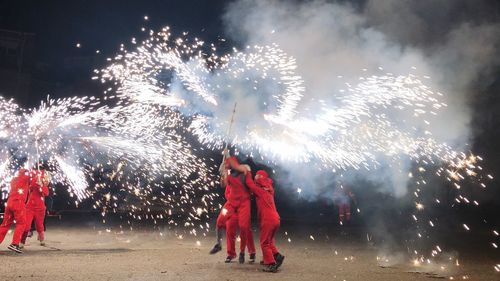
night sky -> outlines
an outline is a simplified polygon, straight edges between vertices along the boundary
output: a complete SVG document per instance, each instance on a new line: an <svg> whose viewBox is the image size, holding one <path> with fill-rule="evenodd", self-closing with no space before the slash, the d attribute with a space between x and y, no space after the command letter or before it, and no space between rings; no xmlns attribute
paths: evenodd
<svg viewBox="0 0 500 281"><path fill-rule="evenodd" d="M222 33L220 17L224 7L223 1L119 1L78 0L74 1L6 1L0 4L0 28L36 33L37 39L37 57L44 61L55 61L61 57L78 54L92 54L97 48L108 53L113 53L119 48L119 44L140 33L140 28L144 26L154 29L167 25L171 25L179 32L186 31L209 38L214 38ZM78 50L74 49L76 42L80 42L83 47ZM146 14L150 19L149 23L144 21Z"/></svg>
<svg viewBox="0 0 500 281"><path fill-rule="evenodd" d="M214 42L223 33L221 19L224 8L224 1L196 1L192 0L184 1L122 1L114 0L108 1L88 0L66 1L21 1L1 1L0 8L0 29L12 30L31 33L35 33L35 45L33 77L49 82L49 86L32 89L29 97L12 95L12 93L2 93L7 96L13 96L19 103L29 106L38 105L38 100L44 98L48 94L55 97L90 94L87 91L100 91L90 81L92 70L104 64L108 56L113 56L118 50L122 43L128 44L132 37L140 38L148 32L141 32L141 28L157 30L170 24L174 33L188 32L192 35ZM64 66L65 59L75 57L94 57L95 65L68 71ZM143 20L145 16L149 17L148 21ZM80 48L75 47L77 43L81 44ZM96 50L101 51L97 56Z"/></svg>

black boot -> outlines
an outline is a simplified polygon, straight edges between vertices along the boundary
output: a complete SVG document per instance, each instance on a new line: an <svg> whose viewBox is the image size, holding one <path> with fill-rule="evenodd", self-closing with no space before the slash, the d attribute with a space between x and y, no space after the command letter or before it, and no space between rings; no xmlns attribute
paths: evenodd
<svg viewBox="0 0 500 281"><path fill-rule="evenodd" d="M243 252L239 254L239 263L242 264L245 262L245 252L244 254Z"/></svg>
<svg viewBox="0 0 500 281"><path fill-rule="evenodd" d="M217 243L217 245L216 243L210 251L209 254L213 255L222 250L222 245L221 247L220 243Z"/></svg>
<svg viewBox="0 0 500 281"><path fill-rule="evenodd" d="M269 265L265 268L263 270L264 272L268 272L275 273L278 271L278 267L277 264L271 264Z"/></svg>
<svg viewBox="0 0 500 281"><path fill-rule="evenodd" d="M225 263L229 263L236 257L234 256L227 256L226 261L225 259Z"/></svg>
<svg viewBox="0 0 500 281"><path fill-rule="evenodd" d="M249 261L250 263L254 263L256 258L256 254L254 253L250 253L249 257Z"/></svg>
<svg viewBox="0 0 500 281"><path fill-rule="evenodd" d="M276 263L278 269L282 264L285 258L286 257L280 254L281 253L276 253L274 256Z"/></svg>
<svg viewBox="0 0 500 281"><path fill-rule="evenodd" d="M21 248L20 249L19 245L14 244L10 244L7 248L10 250L18 253L22 253L23 252Z"/></svg>

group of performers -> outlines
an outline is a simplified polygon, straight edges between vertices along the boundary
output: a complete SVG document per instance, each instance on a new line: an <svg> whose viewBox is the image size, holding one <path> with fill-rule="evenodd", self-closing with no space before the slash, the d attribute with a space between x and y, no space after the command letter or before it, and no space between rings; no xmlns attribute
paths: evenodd
<svg viewBox="0 0 500 281"><path fill-rule="evenodd" d="M260 264L265 265L264 271L269 272L277 272L283 262L285 257L279 252L275 245L275 241L274 237L280 225L280 217L275 206L273 182L266 171L262 170L257 171L255 177L252 177L252 173L249 166L240 164L238 160L235 156L225 158L221 172L221 186L225 188L225 195L226 201L217 219L216 226L216 244L210 252L210 254L214 254L222 250L222 239L224 228L226 233L227 255L225 262L228 263L237 257L235 246L237 231L239 227L240 243L239 263L245 263L245 249L248 248L250 263L255 262L255 249L251 227L251 194L255 195L259 221L260 243L263 259Z"/></svg>
<svg viewBox="0 0 500 281"><path fill-rule="evenodd" d="M18 253L22 253L27 238L31 228L32 222L34 221L39 240L41 245L45 246L44 237L44 220L46 211L45 202L45 198L49 193L50 174L46 171L42 169L35 169L29 170L21 168L12 179L10 183L10 190L6 204L2 223L0 226L0 243L3 241L11 225L15 222L15 227L12 242L7 248Z"/></svg>
<svg viewBox="0 0 500 281"><path fill-rule="evenodd" d="M255 262L256 253L251 226L251 194L256 200L262 255L261 264L265 265L264 272L277 272L285 258L276 248L274 237L280 225L280 217L275 206L273 182L266 171L258 170L253 178L249 165L240 164L235 156L227 156L221 168L221 186L225 188L225 195L226 201L217 219L216 226L216 243L209 254L214 254L222 250L222 239L224 232L226 233L227 255L225 262L229 263L236 258L236 237L239 228L240 244L239 263L245 263L245 250L248 250L250 263ZM11 244L7 248L21 254L33 221L34 221L40 244L44 247L44 220L46 212L45 197L49 195L50 173L42 169L35 168L31 170L20 169L12 179L10 183L10 190L4 213L3 221L0 227L0 243L3 241L11 225L15 222L16 224ZM350 201L354 199L354 195L348 187L342 186L334 191L334 203L339 207L339 223L343 224L349 221L351 216Z"/></svg>

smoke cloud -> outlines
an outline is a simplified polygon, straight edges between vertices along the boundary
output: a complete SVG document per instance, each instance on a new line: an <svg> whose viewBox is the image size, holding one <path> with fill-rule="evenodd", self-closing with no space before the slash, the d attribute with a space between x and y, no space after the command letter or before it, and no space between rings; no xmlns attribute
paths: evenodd
<svg viewBox="0 0 500 281"><path fill-rule="evenodd" d="M415 74L427 78L425 84L442 93L444 102L448 105L432 122L430 130L434 139L449 144L458 149L464 148L471 138L470 124L473 113L469 103L483 87L477 80L486 81L494 78L492 71L494 67L499 65L498 46L500 42L500 24L491 10L492 1L480 1L472 3L465 1L401 1L397 0L383 1L363 1L354 5L349 2L315 1L278 1L238 0L228 6L223 18L228 36L243 46L275 44L297 60L297 73L303 77L306 89L298 110L318 108L318 100L330 102L337 96L349 94L338 92L345 87L346 81L356 83L360 77L390 73L397 75ZM397 195L405 195L409 163L402 163L397 167L385 167L379 175L368 172L368 178L380 182L392 182L387 190ZM290 173L300 178L300 173L306 173L309 180L313 177L301 167ZM401 112L394 112L393 116L400 116Z"/></svg>

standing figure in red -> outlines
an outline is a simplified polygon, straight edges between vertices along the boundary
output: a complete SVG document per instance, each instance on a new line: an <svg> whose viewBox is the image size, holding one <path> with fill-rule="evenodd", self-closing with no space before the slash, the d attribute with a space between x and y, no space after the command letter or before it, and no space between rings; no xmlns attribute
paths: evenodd
<svg viewBox="0 0 500 281"><path fill-rule="evenodd" d="M212 249L210 250L209 254L214 254L222 250L222 241L223 233L226 227L226 223L228 218L227 211L228 213L228 206L229 202L227 202L228 198L229 198L230 188L229 186L225 186L225 195L226 202L222 208L217 218L216 223L216 243ZM223 186L224 188L223 177L225 176L221 176L221 186Z"/></svg>
<svg viewBox="0 0 500 281"><path fill-rule="evenodd" d="M225 186L229 186L230 190L228 195L226 207L227 211L226 228L227 254L226 263L231 262L236 256L235 242L236 240L236 224L239 228L240 232L240 246L239 263L244 263L245 259L245 249L249 244L250 258L251 261L255 260L255 248L253 244L253 236L251 233L251 210L250 193L245 184L244 173L248 171L248 166L240 165L236 157L232 156L225 160L225 164L226 172L223 173L223 182Z"/></svg>
<svg viewBox="0 0 500 281"><path fill-rule="evenodd" d="M214 254L222 250L222 240L223 234L226 228L226 225L229 220L228 208L230 208L229 202L226 201L220 212L217 218L216 225L216 243L209 253ZM248 240L247 247L250 257L250 261L251 263L255 262L255 247L253 239L251 228L248 235ZM230 233L236 233L238 226L238 219L234 220L231 220L231 225L228 227L231 229ZM225 196L226 200L230 197L230 186L226 184L225 189ZM224 186L223 180L224 176L221 176L221 185Z"/></svg>
<svg viewBox="0 0 500 281"><path fill-rule="evenodd" d="M274 237L280 225L280 217L277 211L274 200L274 193L273 182L269 177L267 172L263 170L258 170L255 177L255 183L252 179L252 176L250 172L246 172L246 183L252 192L256 196L256 200L259 218L260 230L260 243L262 251L264 265L268 265L263 271L270 272L277 272L279 267L282 265L285 257L281 255L275 245L275 241Z"/></svg>
<svg viewBox="0 0 500 281"><path fill-rule="evenodd" d="M333 194L333 202L337 205L338 209L339 217L339 224L342 225L349 222L351 218L351 200L356 203L355 195L348 186L340 185L341 186L336 188Z"/></svg>
<svg viewBox="0 0 500 281"><path fill-rule="evenodd" d="M38 234L38 238L41 246L45 246L44 237L44 221L46 210L45 201L45 197L49 195L49 191L48 186L50 182L50 174L43 169L32 171L31 175L30 184L30 193L28 197L28 201L26 205L26 227L23 234L21 242L21 247L23 247L25 243L33 221L34 219L36 230Z"/></svg>
<svg viewBox="0 0 500 281"><path fill-rule="evenodd" d="M22 249L19 246L25 227L25 203L28 192L30 179L28 171L25 169L20 169L15 177L10 181L10 190L8 199L5 205L5 211L3 221L0 227L0 243L4 241L5 236L13 222L15 220L16 224L12 242L7 248L18 253L22 253Z"/></svg>

